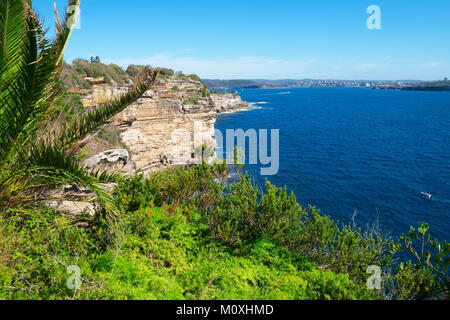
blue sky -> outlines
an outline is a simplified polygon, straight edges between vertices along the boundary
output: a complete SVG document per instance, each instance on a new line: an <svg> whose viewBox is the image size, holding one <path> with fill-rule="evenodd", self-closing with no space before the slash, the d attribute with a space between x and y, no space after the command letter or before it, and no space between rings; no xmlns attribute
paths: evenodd
<svg viewBox="0 0 450 320"><path fill-rule="evenodd" d="M176 0L166 1L142 0L81 0L81 29L74 31L65 59L70 61L78 57L100 56L103 62L114 63L125 66L131 63L168 67L188 73L196 73L205 78L234 79L238 78L297 79L309 78L318 79L415 79L432 80L450 77L450 0L323 0L233 1ZM54 27L53 0L33 0L34 5L49 27ZM381 30L368 30L366 23L369 16L366 11L370 5L378 5L381 10ZM55 0L61 12L66 5L68 0Z"/></svg>

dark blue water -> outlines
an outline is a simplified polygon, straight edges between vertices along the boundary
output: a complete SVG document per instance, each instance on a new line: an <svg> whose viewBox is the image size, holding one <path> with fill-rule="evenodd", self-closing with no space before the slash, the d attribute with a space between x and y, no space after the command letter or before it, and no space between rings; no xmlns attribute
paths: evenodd
<svg viewBox="0 0 450 320"><path fill-rule="evenodd" d="M243 99L249 102L267 102L257 105L261 109L221 115L215 127L225 133L225 129L280 129L280 168L277 175L267 178L277 186L286 186L296 194L299 203L305 206L309 204L316 206L324 213L344 223L349 223L356 209L356 221L363 227L378 220L383 231L394 236L408 232L410 224L415 226L421 221L429 222L433 235L443 240L449 240L450 230L449 222L450 212L450 93L374 90L359 88L299 88L278 90L243 90L239 92ZM244 168L255 177L258 184L263 185L266 177L260 177L259 165L248 165ZM428 192L434 195L432 201L421 197L420 192Z"/></svg>

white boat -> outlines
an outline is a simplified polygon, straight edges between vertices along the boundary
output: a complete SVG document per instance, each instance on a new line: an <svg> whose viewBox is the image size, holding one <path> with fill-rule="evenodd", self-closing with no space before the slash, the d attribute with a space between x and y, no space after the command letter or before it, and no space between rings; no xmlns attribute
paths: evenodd
<svg viewBox="0 0 450 320"><path fill-rule="evenodd" d="M421 195L426 198L428 199L432 199L433 196L429 193L421 192Z"/></svg>

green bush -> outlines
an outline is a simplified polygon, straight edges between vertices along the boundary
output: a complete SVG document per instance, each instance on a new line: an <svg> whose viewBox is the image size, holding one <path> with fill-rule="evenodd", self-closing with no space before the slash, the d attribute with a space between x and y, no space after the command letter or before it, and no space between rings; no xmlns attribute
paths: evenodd
<svg viewBox="0 0 450 320"><path fill-rule="evenodd" d="M211 94L208 88L206 87L204 87L200 90L199 91L200 96L202 96L204 98L209 97Z"/></svg>
<svg viewBox="0 0 450 320"><path fill-rule="evenodd" d="M157 190L149 180L144 178L142 175L138 175L122 181L115 190L115 197L118 208L124 213L129 212L134 212L139 209L145 208L154 202L156 196Z"/></svg>
<svg viewBox="0 0 450 320"><path fill-rule="evenodd" d="M197 81L202 82L200 77L198 75L194 74L189 74L191 75L188 75L189 78L195 81Z"/></svg>
<svg viewBox="0 0 450 320"><path fill-rule="evenodd" d="M322 215L314 207L302 208L297 203L294 194L288 194L286 188L280 189L267 182L265 191L261 194L258 188L253 185L248 175L243 175L239 182L227 186L214 184L209 185L205 194L214 195L206 206L199 208L207 222L211 236L218 242L234 250L235 254L242 254L248 251L258 239L268 238L290 251L308 259L325 270L341 274L346 274L360 286L365 286L368 277L367 272L368 267L374 265L378 266L383 270L387 270L393 263L393 254L399 251L391 249L396 244L376 230L370 230L364 231L353 225L338 226L338 222L333 221L330 217ZM412 287L418 286L429 296L437 296L438 292L442 293L448 292L448 282L430 269L425 268L423 273L428 282L423 280L413 282ZM437 259L443 261L448 248L445 242L441 246L441 254ZM175 175L172 182L187 181L181 184L186 186L188 181L197 181L191 177L186 180L179 179L180 175ZM396 298L404 298L408 297L407 289L402 289ZM394 294L395 286L391 286L386 296ZM180 194L181 187L178 191L172 190L170 194ZM415 296L412 288L409 292L411 297ZM413 264L417 269L421 264ZM433 241L433 247L439 246ZM192 204L198 206L198 201ZM192 190L192 186L185 189ZM413 272L406 275L412 276ZM431 285L436 290L431 290ZM387 282L386 287L390 286Z"/></svg>
<svg viewBox="0 0 450 320"><path fill-rule="evenodd" d="M38 214L15 216L0 219L0 250L1 254L0 263L0 299L66 299L72 296L73 292L67 288L67 266L74 265L80 267L86 280L92 276L88 260L96 255L97 246L90 235L93 231L77 227L65 217L43 207Z"/></svg>
<svg viewBox="0 0 450 320"><path fill-rule="evenodd" d="M166 68L158 68L160 75L167 77L175 76L173 75L175 74L174 70Z"/></svg>
<svg viewBox="0 0 450 320"><path fill-rule="evenodd" d="M194 98L189 98L184 100L184 104L189 105L198 105L200 104L198 100Z"/></svg>
<svg viewBox="0 0 450 320"><path fill-rule="evenodd" d="M109 124L103 127L100 131L96 137L97 138L107 142L113 146L118 146L129 151L130 151L128 146L123 142L121 136L121 132L115 125Z"/></svg>
<svg viewBox="0 0 450 320"><path fill-rule="evenodd" d="M445 298L446 293L448 296L449 288L449 283L439 278L428 268L422 266L414 265L410 260L406 263L401 263L396 269L394 274L389 278L387 283L385 284L388 294L397 299L404 300L423 300L431 297L438 298Z"/></svg>
<svg viewBox="0 0 450 320"><path fill-rule="evenodd" d="M75 59L73 62L73 67L80 72L80 76L83 77L85 76L95 78L104 77L104 79L107 83L111 83L112 80L119 84L124 84L126 80L130 78L130 77L121 67L114 64L107 65L100 62L90 62L86 60L82 59Z"/></svg>
<svg viewBox="0 0 450 320"><path fill-rule="evenodd" d="M64 63L60 78L62 82L66 88L72 90L89 89L91 86L90 82L82 79L85 74L84 70L79 66L75 66L65 63Z"/></svg>
<svg viewBox="0 0 450 320"><path fill-rule="evenodd" d="M140 74L146 67L147 66L140 65L136 65L132 64L128 66L126 72L130 77L134 78Z"/></svg>
<svg viewBox="0 0 450 320"><path fill-rule="evenodd" d="M448 291L445 280L434 273L430 268L410 262L400 264L392 275L385 274L382 291L367 290L367 266L372 264L387 268L392 267L391 255L385 252L386 240L373 232L364 232L351 226L338 227L338 224L312 207L302 208L285 188L276 188L267 181L265 190L259 190L245 173L238 182L227 185L220 183L216 179L227 175L226 166L201 164L188 169L176 168L157 173L147 178L140 176L119 179L115 194L116 203L122 213L113 220L100 213L98 218L80 217L70 220L62 214L42 208L39 214L5 217L0 220L0 298L17 299L278 299L378 299L391 298L402 299L443 298ZM66 287L68 265L78 265L82 272L82 288L74 292ZM77 227L78 222L87 222L91 225L85 229ZM398 252L399 243L390 242L393 251Z"/></svg>
<svg viewBox="0 0 450 320"><path fill-rule="evenodd" d="M233 248L243 248L249 243L257 239L259 231L256 223L258 218L259 206L258 201L259 191L255 189L249 176L245 175L239 183L230 185L223 190L217 191L216 204L207 212L208 224L212 233L213 237L222 243Z"/></svg>
<svg viewBox="0 0 450 320"><path fill-rule="evenodd" d="M214 166L210 166L205 163L189 170L182 168L174 168L156 173L148 178L156 191L155 198L155 205L160 206L164 204L180 204L202 208L210 207L214 204L216 197L217 187L214 179L221 177L227 174L227 169L222 163Z"/></svg>
<svg viewBox="0 0 450 320"><path fill-rule="evenodd" d="M62 216L43 208L40 216L26 216L7 222L1 219L0 230L2 257L0 264L0 298L17 299L315 299L360 299L375 298L372 293L360 288L346 276L319 270L303 258L275 244L269 239L260 239L246 255L235 256L227 247L214 243L208 236L208 228L201 214L194 209L169 207L159 208L146 207L125 215L119 220L124 232L120 237L120 243L105 232L105 225L95 224L89 229L78 228ZM67 288L67 268L70 264L80 267L82 280L80 291L72 291ZM97 243L107 244L98 247Z"/></svg>
<svg viewBox="0 0 450 320"><path fill-rule="evenodd" d="M116 252L112 250L99 257L94 268L100 278L106 279L105 286L109 290L100 290L94 293L95 298L134 299L363 299L374 298L373 294L359 288L346 276L318 270L308 262L266 239L259 240L248 255L236 256L228 252L227 248L208 241L204 234L207 226L203 224L201 215L189 209L168 210L155 208L139 211L148 218L137 223L132 216L126 217L127 225L132 225L119 257L114 264ZM135 234L136 226L140 230Z"/></svg>

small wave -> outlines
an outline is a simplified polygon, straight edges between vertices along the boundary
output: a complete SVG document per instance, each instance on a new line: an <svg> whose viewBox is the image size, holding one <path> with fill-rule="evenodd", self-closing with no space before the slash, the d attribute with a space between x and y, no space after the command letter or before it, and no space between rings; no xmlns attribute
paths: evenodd
<svg viewBox="0 0 450 320"><path fill-rule="evenodd" d="M244 112L245 112L249 111L262 109L262 107L251 104L251 108L247 109L243 109L239 111Z"/></svg>
<svg viewBox="0 0 450 320"><path fill-rule="evenodd" d="M267 102L261 101L263 102L251 102L251 104L268 104L268 102Z"/></svg>
<svg viewBox="0 0 450 320"><path fill-rule="evenodd" d="M278 93L275 94L279 95L292 94L290 93L292 92L282 92Z"/></svg>
<svg viewBox="0 0 450 320"><path fill-rule="evenodd" d="M221 115L237 113L246 112L259 109L263 109L262 108L254 105L250 103L252 106L251 108L247 109L242 109L227 111L219 113L221 114Z"/></svg>

